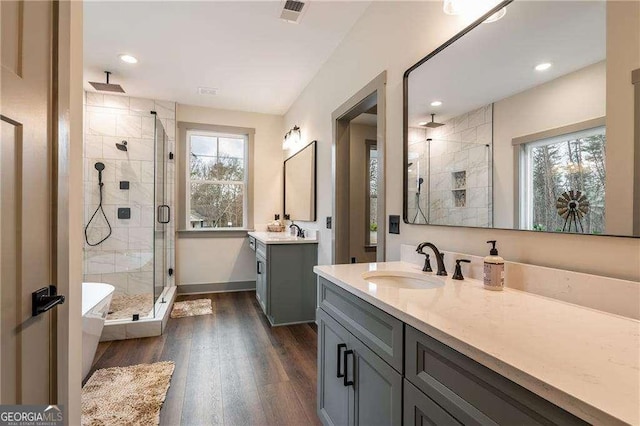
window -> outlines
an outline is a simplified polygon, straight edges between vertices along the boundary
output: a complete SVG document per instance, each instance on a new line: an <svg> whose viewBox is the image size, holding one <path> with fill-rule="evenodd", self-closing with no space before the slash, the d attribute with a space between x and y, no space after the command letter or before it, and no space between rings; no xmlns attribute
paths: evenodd
<svg viewBox="0 0 640 426"><path fill-rule="evenodd" d="M366 192L366 218L367 228L365 234L365 246L377 246L377 185L378 169L377 146L375 141L366 140L366 156L367 160L366 165L367 169Z"/></svg>
<svg viewBox="0 0 640 426"><path fill-rule="evenodd" d="M248 136L204 131L188 130L186 134L187 162L188 169L186 183L187 207L186 211L187 229L203 228L216 229L240 229L248 227L247 211L248 165Z"/></svg>
<svg viewBox="0 0 640 426"><path fill-rule="evenodd" d="M605 156L606 134L605 127L601 126L526 143L522 145L520 161L521 168L520 185L520 216L521 228L531 230L598 234L604 232L605 220Z"/></svg>

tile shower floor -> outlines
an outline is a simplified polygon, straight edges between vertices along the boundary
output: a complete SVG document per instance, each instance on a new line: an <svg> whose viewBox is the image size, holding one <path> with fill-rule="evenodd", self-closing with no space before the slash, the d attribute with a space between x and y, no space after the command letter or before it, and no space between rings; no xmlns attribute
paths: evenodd
<svg viewBox="0 0 640 426"><path fill-rule="evenodd" d="M141 319L150 316L153 308L153 294L148 293L146 294L129 295L123 294L115 294L111 302L109 313L106 319L111 320L132 319L133 314L139 314Z"/></svg>

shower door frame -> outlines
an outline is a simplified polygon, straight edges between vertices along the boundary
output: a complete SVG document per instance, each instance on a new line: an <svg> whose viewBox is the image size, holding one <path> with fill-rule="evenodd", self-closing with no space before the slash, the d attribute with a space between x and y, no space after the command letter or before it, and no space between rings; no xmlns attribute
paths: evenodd
<svg viewBox="0 0 640 426"><path fill-rule="evenodd" d="M150 111L154 118L154 201L153 250L153 316L156 317L156 303L167 285L168 266L167 257L168 244L167 235L167 225L171 220L171 213L167 195L167 185L168 139L166 131L160 119L155 111Z"/></svg>

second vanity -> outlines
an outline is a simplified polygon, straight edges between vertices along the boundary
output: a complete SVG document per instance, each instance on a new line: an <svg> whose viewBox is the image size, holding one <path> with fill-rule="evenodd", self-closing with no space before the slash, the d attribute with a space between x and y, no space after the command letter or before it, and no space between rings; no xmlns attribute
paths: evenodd
<svg viewBox="0 0 640 426"><path fill-rule="evenodd" d="M640 388L640 323L635 320L508 288L501 292L486 291L479 280L458 281L422 272L420 266L403 262L316 266L313 271L318 275L318 414L324 424L391 424L395 425L452 424L638 424Z"/></svg>
<svg viewBox="0 0 640 426"><path fill-rule="evenodd" d="M282 325L309 322L315 321L316 293L315 278L312 269L317 263L317 240L313 238L299 238L283 232L278 233L268 232L249 232L249 245L256 253L256 297L264 313L267 317L271 325Z"/></svg>

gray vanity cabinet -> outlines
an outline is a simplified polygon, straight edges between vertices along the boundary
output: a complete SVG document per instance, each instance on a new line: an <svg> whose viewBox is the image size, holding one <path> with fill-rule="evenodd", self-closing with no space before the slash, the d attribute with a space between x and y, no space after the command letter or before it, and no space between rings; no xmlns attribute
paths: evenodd
<svg viewBox="0 0 640 426"><path fill-rule="evenodd" d="M265 315L269 315L267 304L267 279L268 275L267 270L267 264L266 257L257 251L256 256L256 297Z"/></svg>
<svg viewBox="0 0 640 426"><path fill-rule="evenodd" d="M404 406L403 410L404 422L404 426L422 426L427 425L450 426L457 426L462 424L419 390L405 379L404 382Z"/></svg>
<svg viewBox="0 0 640 426"><path fill-rule="evenodd" d="M318 413L324 425L400 425L402 421L402 376L322 309L318 309L317 317L319 341L318 352Z"/></svg>
<svg viewBox="0 0 640 426"><path fill-rule="evenodd" d="M414 328L405 325L405 377L429 399L465 425L547 425L551 424L564 425L586 425L582 420L495 372Z"/></svg>
<svg viewBox="0 0 640 426"><path fill-rule="evenodd" d="M431 337L408 325L320 276L318 282L318 413L324 425L403 425L410 426L437 425L565 425L587 424L577 417Z"/></svg>
<svg viewBox="0 0 640 426"><path fill-rule="evenodd" d="M349 409L352 404L349 386L344 386L344 379L343 354L348 345L350 335L348 331L320 309L317 315L318 337L319 341L318 348L318 409L320 417L324 425L349 425Z"/></svg>
<svg viewBox="0 0 640 426"><path fill-rule="evenodd" d="M250 238L250 246L255 246L256 256L256 298L271 325L281 325L308 322L313 322L315 318L316 298L316 282L313 268L317 263L317 244L265 244L261 241Z"/></svg>

